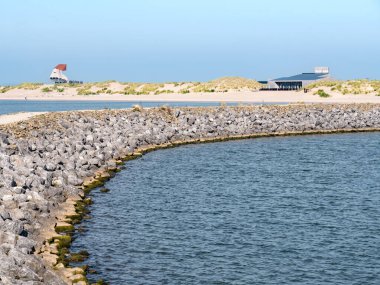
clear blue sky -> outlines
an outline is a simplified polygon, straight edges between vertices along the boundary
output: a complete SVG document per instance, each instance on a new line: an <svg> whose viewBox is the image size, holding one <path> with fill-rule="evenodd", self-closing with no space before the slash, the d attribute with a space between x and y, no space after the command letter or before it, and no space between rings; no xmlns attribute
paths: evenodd
<svg viewBox="0 0 380 285"><path fill-rule="evenodd" d="M0 84L12 84L27 81L46 82L52 68L59 63L68 63L67 75L71 78L87 81L99 81L113 79L124 81L203 81L222 76L241 76L263 80L276 77L311 71L314 66L323 65L330 66L332 72L338 79L363 78L380 79L380 0L200 0L64 0L60 1L40 0L2 0L0 4Z"/></svg>

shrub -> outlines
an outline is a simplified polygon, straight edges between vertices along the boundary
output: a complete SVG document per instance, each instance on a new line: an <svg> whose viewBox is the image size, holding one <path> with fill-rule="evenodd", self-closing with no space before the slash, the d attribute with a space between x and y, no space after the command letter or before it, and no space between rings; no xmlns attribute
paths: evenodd
<svg viewBox="0 0 380 285"><path fill-rule="evenodd" d="M4 86L6 87L1 87L0 89L0 93L5 93L12 89L12 87L8 86Z"/></svg>
<svg viewBox="0 0 380 285"><path fill-rule="evenodd" d="M64 93L64 88L57 88L57 91L62 93L63 91Z"/></svg>
<svg viewBox="0 0 380 285"><path fill-rule="evenodd" d="M127 85L124 89L124 92L122 92L126 95L132 94L136 94L138 93L136 89L141 85L137 83L127 83Z"/></svg>
<svg viewBox="0 0 380 285"><path fill-rule="evenodd" d="M318 90L318 91L313 94L318 95L319 95L319 96L324 98L331 97L331 95L330 95L323 90L321 89Z"/></svg>
<svg viewBox="0 0 380 285"><path fill-rule="evenodd" d="M108 92L106 91L111 91L107 89L109 88L104 87L106 88L99 89L101 90L96 91L96 94L104 94Z"/></svg>
<svg viewBox="0 0 380 285"><path fill-rule="evenodd" d="M44 87L43 89L42 87L42 92L48 93L46 92L53 92L51 91L53 90L48 87Z"/></svg>
<svg viewBox="0 0 380 285"><path fill-rule="evenodd" d="M92 95L95 93L93 92L88 89L80 89L80 87L77 91L77 95Z"/></svg>
<svg viewBox="0 0 380 285"><path fill-rule="evenodd" d="M153 94L157 95L162 94L170 94L175 92L171 90L158 90Z"/></svg>

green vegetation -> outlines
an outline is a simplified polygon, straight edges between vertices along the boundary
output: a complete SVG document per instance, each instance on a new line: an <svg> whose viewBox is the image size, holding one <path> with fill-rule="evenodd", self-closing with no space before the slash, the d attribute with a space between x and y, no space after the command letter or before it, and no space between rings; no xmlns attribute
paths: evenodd
<svg viewBox="0 0 380 285"><path fill-rule="evenodd" d="M84 282L87 284L88 284L88 282L87 278L83 276L84 277L82 277L72 280L72 284L76 284L83 281Z"/></svg>
<svg viewBox="0 0 380 285"><path fill-rule="evenodd" d="M327 98L332 96L330 95L323 90L321 89L318 90L318 91L313 94L315 95L319 95L320 97Z"/></svg>
<svg viewBox="0 0 380 285"><path fill-rule="evenodd" d="M63 84L55 84L52 88L52 90L62 93L60 92L64 92L65 89L64 88Z"/></svg>
<svg viewBox="0 0 380 285"><path fill-rule="evenodd" d="M91 198L86 196L91 190L102 185L114 175L118 168L114 168L100 175L90 183L83 187L84 192L84 196L74 204L75 214L66 216L66 221L69 225L56 226L55 231L59 234L46 241L50 244L55 244L56 252L51 252L57 255L57 260L56 265L61 264L67 268L71 262L82 262L89 258L89 254L87 251L83 250L74 253L69 251L72 241L72 237L76 229L75 229L74 225L79 224L82 219L87 219L89 211L88 206L92 204L93 202ZM88 281L86 275L89 271L89 266L82 266L83 271L75 271L73 275L82 275L72 282L74 283L83 281L88 285ZM107 284L103 280L99 280L96 284Z"/></svg>
<svg viewBox="0 0 380 285"><path fill-rule="evenodd" d="M171 90L158 90L154 92L155 95L164 94L171 94L175 92Z"/></svg>
<svg viewBox="0 0 380 285"><path fill-rule="evenodd" d="M44 84L42 83L36 83L24 82L26 83L22 83L14 87L15 88L20 89L31 90L35 90L39 88Z"/></svg>
<svg viewBox="0 0 380 285"><path fill-rule="evenodd" d="M40 90L45 93L52 92L53 90L48 87L45 87Z"/></svg>
<svg viewBox="0 0 380 285"><path fill-rule="evenodd" d="M92 86L88 84L85 85L79 88L77 88L77 94L80 95L95 95L96 92L91 91Z"/></svg>
<svg viewBox="0 0 380 285"><path fill-rule="evenodd" d="M85 96L91 95L95 95L95 93L91 91L87 90L79 89L77 93L77 95L87 95Z"/></svg>
<svg viewBox="0 0 380 285"><path fill-rule="evenodd" d="M140 91L140 94L143 94L148 95L155 92L159 89L164 87L164 84L148 83L147 83L143 85Z"/></svg>
<svg viewBox="0 0 380 285"><path fill-rule="evenodd" d="M70 236L66 235L64 236L57 236L53 238L49 241L49 243L56 242L58 242L61 247L66 247L70 246L72 240Z"/></svg>
<svg viewBox="0 0 380 285"><path fill-rule="evenodd" d="M71 226L57 226L56 225L55 230L58 234L62 234L69 235L73 234L75 229L74 230L74 226L70 225Z"/></svg>
<svg viewBox="0 0 380 285"><path fill-rule="evenodd" d="M323 89L329 88L331 91L340 93L344 95L349 94L353 94L357 95L362 94L376 94L380 92L380 80L368 80L360 80L338 81L322 81L311 84L306 88L310 89L325 88Z"/></svg>
<svg viewBox="0 0 380 285"><path fill-rule="evenodd" d="M186 94L190 93L190 90L189 89L182 89L178 92L182 94Z"/></svg>
<svg viewBox="0 0 380 285"><path fill-rule="evenodd" d="M137 94L138 92L137 93L137 88L138 88L142 85L138 83L127 83L127 85L124 89L124 94L127 95Z"/></svg>
<svg viewBox="0 0 380 285"><path fill-rule="evenodd" d="M77 253L71 253L67 259L68 262L82 262L89 258L89 254L86 250L82 250Z"/></svg>
<svg viewBox="0 0 380 285"><path fill-rule="evenodd" d="M17 89L34 90L39 89L44 93L57 91L61 93L70 88L75 88L78 95L114 94L137 95L153 95L178 93L182 94L186 94L194 92L209 93L217 93L233 91L257 91L263 86L255 80L238 77L224 77L207 82L180 82L158 83L138 83L110 81L99 82L80 84L59 84L42 86L42 83L24 83L14 86L6 86L0 87L0 94L5 93L13 89ZM332 80L328 81L326 80L311 84L306 87L313 92L317 92L323 89L326 93L354 94L358 95L365 94L377 95L380 94L380 80L352 80L346 81Z"/></svg>
<svg viewBox="0 0 380 285"><path fill-rule="evenodd" d="M238 91L245 90L254 91L258 90L263 86L255 80L238 77L223 77L209 82L203 83L194 84L194 87L190 91L197 92L227 92L230 90Z"/></svg>
<svg viewBox="0 0 380 285"><path fill-rule="evenodd" d="M118 82L114 80L107 80L109 81L98 82L94 82L93 85L94 87L101 88L109 88L109 85L112 83Z"/></svg>
<svg viewBox="0 0 380 285"><path fill-rule="evenodd" d="M106 88L99 89L97 92L96 90L96 94L111 94L112 92L112 91L105 87Z"/></svg>
<svg viewBox="0 0 380 285"><path fill-rule="evenodd" d="M44 84L42 83L32 83L26 82L18 85L12 86L6 86L0 87L0 93L5 93L9 91L9 90L16 89L33 90L35 90L39 88Z"/></svg>
<svg viewBox="0 0 380 285"><path fill-rule="evenodd" d="M65 266L69 265L68 264L68 261L66 260L66 256L69 252L68 248L70 247L72 240L71 236L67 235L65 236L57 236L50 239L48 241L50 244L55 243L57 248L57 257L58 255L57 264L60 263L61 263Z"/></svg>
<svg viewBox="0 0 380 285"><path fill-rule="evenodd" d="M77 214L73 215L69 215L65 217L67 218L66 222L73 225L79 224L81 222L82 216L80 214Z"/></svg>
<svg viewBox="0 0 380 285"><path fill-rule="evenodd" d="M12 89L12 87L10 86L3 86L5 87L0 87L0 93L5 93Z"/></svg>
<svg viewBox="0 0 380 285"><path fill-rule="evenodd" d="M311 89L317 88L320 87L328 87L337 89L341 89L341 81L332 81L322 80L324 81L319 81L308 85L306 88Z"/></svg>

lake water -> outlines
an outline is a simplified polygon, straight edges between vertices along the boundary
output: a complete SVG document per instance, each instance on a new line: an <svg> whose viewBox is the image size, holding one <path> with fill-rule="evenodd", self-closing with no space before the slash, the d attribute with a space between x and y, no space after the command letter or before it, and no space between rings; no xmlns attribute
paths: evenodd
<svg viewBox="0 0 380 285"><path fill-rule="evenodd" d="M143 102L126 102L104 101L54 101L10 100L0 100L0 115L19 112L42 112L80 110L97 110L109 108L110 109L119 109L130 108L134 105L138 104L144 107L156 107L165 105L175 107L198 106L219 106L221 103L213 102ZM227 103L227 105L238 105L238 103ZM247 105L254 105L252 102ZM275 103L278 104L286 104L284 103ZM268 104L267 102L262 104Z"/></svg>
<svg viewBox="0 0 380 285"><path fill-rule="evenodd" d="M102 278L113 284L351 284L380 284L380 133L268 138L199 145L192 145L149 153L141 159L126 163L126 169L105 185L111 191L105 194L96 189L92 194L95 203L91 207L91 218L82 224L88 231L77 236L72 247L74 251L85 249L91 254L86 263L99 273L88 275L92 281Z"/></svg>

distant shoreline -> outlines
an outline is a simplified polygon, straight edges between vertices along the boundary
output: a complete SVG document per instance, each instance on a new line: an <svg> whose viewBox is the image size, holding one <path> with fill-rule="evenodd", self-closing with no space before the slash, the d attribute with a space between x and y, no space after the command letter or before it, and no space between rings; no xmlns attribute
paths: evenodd
<svg viewBox="0 0 380 285"><path fill-rule="evenodd" d="M0 86L0 100L40 100L47 101L51 100L58 101L87 101L154 102L210 102L224 103L277 103L281 102L294 103L380 103L380 81L368 81L364 80L350 81L320 81L305 87L310 91L305 94L303 90L295 91L259 91L265 86L254 80L236 77L226 77L207 82L180 82L158 83L126 83L114 81L97 82L80 84L57 84L25 83L15 86Z"/></svg>
<svg viewBox="0 0 380 285"><path fill-rule="evenodd" d="M369 94L357 95L334 95L327 98L323 98L313 94L293 91L248 91L220 93L200 93L178 94L142 95L103 94L91 95L81 95L47 94L33 92L33 94L21 90L17 90L17 94L0 94L0 102L6 100L12 100L25 101L26 96L27 100L36 101L95 101L130 102L199 102L210 103L214 102L227 103L380 103L380 96L368 95Z"/></svg>

